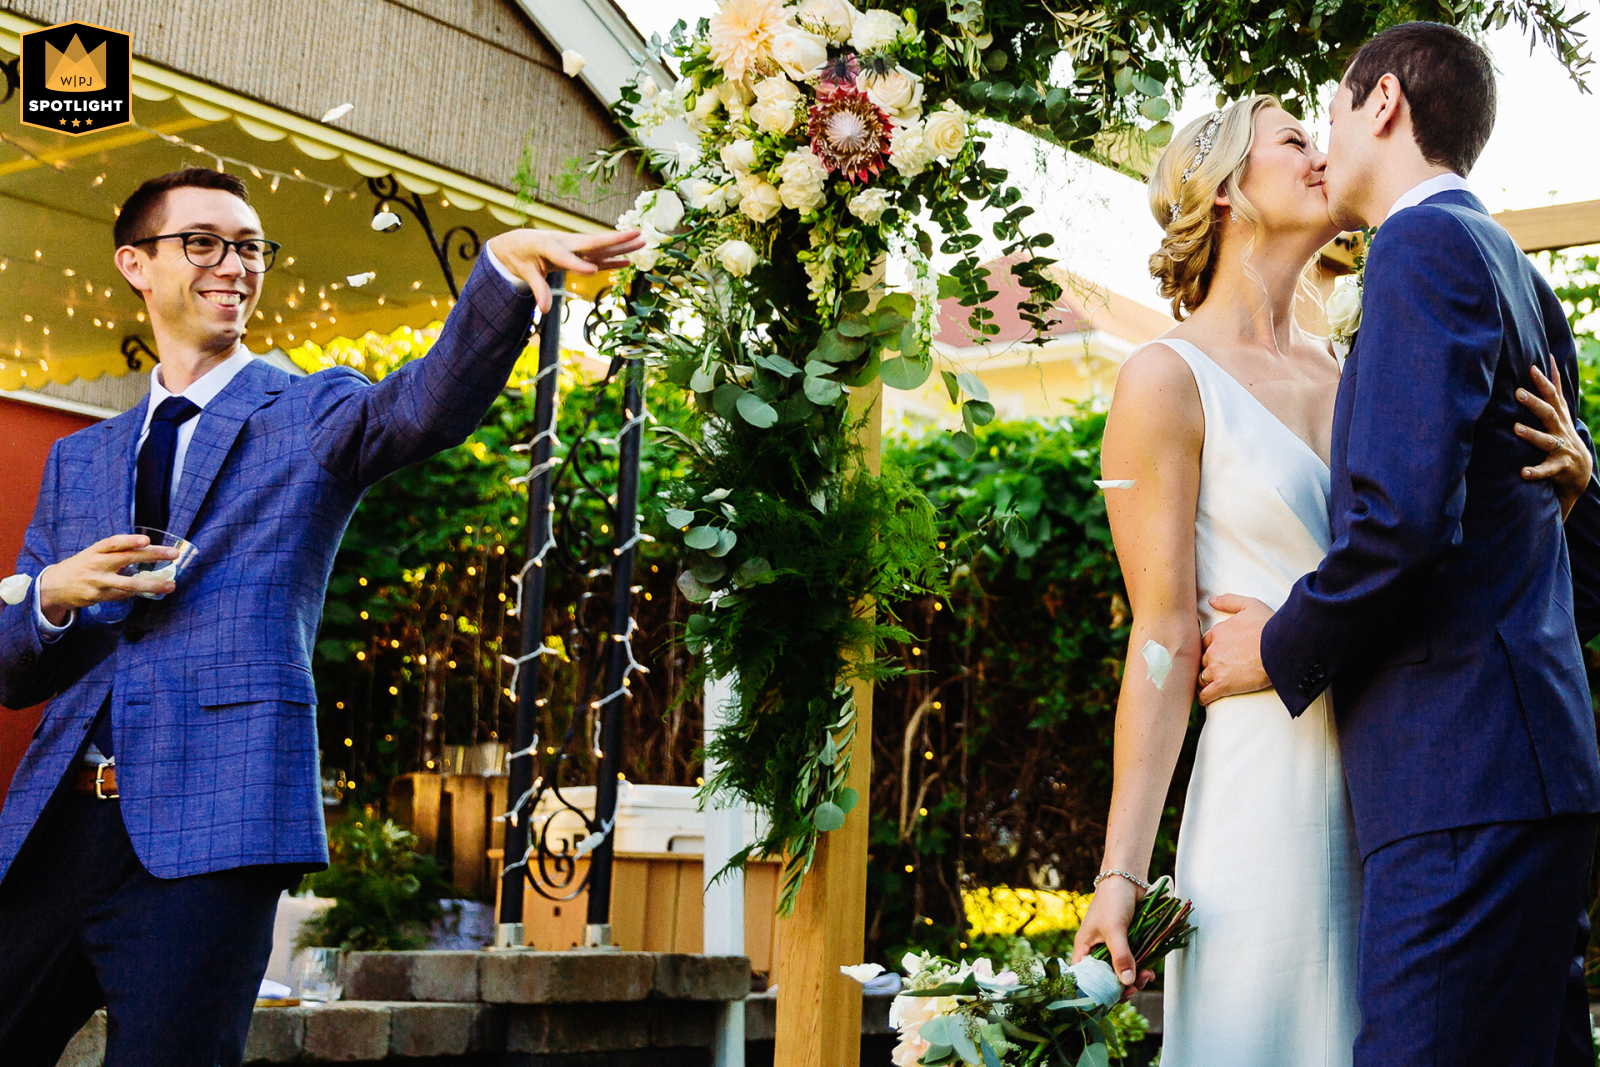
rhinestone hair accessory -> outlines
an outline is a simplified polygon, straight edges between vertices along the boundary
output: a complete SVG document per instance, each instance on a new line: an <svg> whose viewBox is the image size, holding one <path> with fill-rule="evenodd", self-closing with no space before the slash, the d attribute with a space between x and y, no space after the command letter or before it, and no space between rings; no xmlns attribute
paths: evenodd
<svg viewBox="0 0 1600 1067"><path fill-rule="evenodd" d="M1218 110L1211 117L1194 142L1195 153L1180 179L1180 197L1182 187L1187 183L1202 164L1213 148L1215 135L1224 118L1224 111ZM1170 214L1169 225L1176 222L1180 213L1180 206L1178 202L1173 203Z"/></svg>

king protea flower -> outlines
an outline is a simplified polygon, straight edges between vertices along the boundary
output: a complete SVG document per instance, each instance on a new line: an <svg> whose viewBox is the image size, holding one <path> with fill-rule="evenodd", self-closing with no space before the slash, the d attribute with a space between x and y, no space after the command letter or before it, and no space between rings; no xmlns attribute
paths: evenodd
<svg viewBox="0 0 1600 1067"><path fill-rule="evenodd" d="M864 92L852 87L837 87L821 94L810 112L809 131L812 149L830 172L838 172L850 181L867 181L881 172L888 153L891 125L888 115L870 100Z"/></svg>

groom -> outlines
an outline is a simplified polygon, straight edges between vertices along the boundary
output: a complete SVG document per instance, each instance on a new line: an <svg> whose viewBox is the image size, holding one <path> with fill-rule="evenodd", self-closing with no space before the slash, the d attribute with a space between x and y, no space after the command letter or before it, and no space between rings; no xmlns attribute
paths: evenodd
<svg viewBox="0 0 1600 1067"><path fill-rule="evenodd" d="M1272 686L1295 716L1331 686L1363 864L1359 998L1363 1024L1355 1048L1355 1067L1594 1064L1583 965L1588 880L1600 807L1600 761L1580 642L1600 629L1592 611L1600 513L1596 482L1574 501L1523 475L1556 442L1517 429L1519 384L1558 369L1570 409L1578 411L1576 353L1561 305L1506 232L1493 222L1464 180L1494 126L1495 88L1490 58L1463 34L1440 24L1410 22L1377 35L1353 57L1333 102L1326 183L1331 215L1345 229L1380 226L1367 262L1361 327L1336 397L1330 505L1334 546L1316 571L1302 578L1278 612L1245 597L1214 597L1216 608L1237 613L1206 635L1201 702Z"/></svg>

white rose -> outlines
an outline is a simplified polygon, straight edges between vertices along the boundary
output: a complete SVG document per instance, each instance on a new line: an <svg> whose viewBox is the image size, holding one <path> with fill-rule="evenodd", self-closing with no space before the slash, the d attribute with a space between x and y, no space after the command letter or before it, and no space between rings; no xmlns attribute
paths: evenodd
<svg viewBox="0 0 1600 1067"><path fill-rule="evenodd" d="M750 109L750 115L760 129L777 134L787 134L796 122L796 105L800 99L800 91L788 78L780 74L763 79L754 86L756 102Z"/></svg>
<svg viewBox="0 0 1600 1067"><path fill-rule="evenodd" d="M755 98L743 80L735 81L723 81L717 85L716 92L721 103L731 111L735 105L746 107Z"/></svg>
<svg viewBox="0 0 1600 1067"><path fill-rule="evenodd" d="M1097 1004L1107 1007L1113 1006L1121 1000L1123 988L1111 966L1097 957L1088 956L1065 970L1073 976L1080 994L1092 998Z"/></svg>
<svg viewBox="0 0 1600 1067"><path fill-rule="evenodd" d="M858 14L853 21L849 45L859 53L883 52L898 42L908 29L906 22L893 12L881 9L875 9Z"/></svg>
<svg viewBox="0 0 1600 1067"><path fill-rule="evenodd" d="M687 116L687 120L691 130L698 133L703 132L708 128L710 121L721 104L719 96L714 91L702 89L696 97L694 106Z"/></svg>
<svg viewBox="0 0 1600 1067"><path fill-rule="evenodd" d="M683 184L682 189L689 208L694 210L707 211L714 214L720 214L726 207L723 186L704 178L694 178Z"/></svg>
<svg viewBox="0 0 1600 1067"><path fill-rule="evenodd" d="M967 116L958 106L947 103L938 111L926 118L924 125L924 143L932 154L949 160L959 155L965 143L967 132Z"/></svg>
<svg viewBox="0 0 1600 1067"><path fill-rule="evenodd" d="M765 222L772 218L783 205L781 194L776 186L752 175L746 174L738 178L739 206L740 211L755 222Z"/></svg>
<svg viewBox="0 0 1600 1067"><path fill-rule="evenodd" d="M733 239L724 242L716 248L714 253L721 267L730 274L737 277L746 277L757 263L757 255L753 247L743 240Z"/></svg>
<svg viewBox="0 0 1600 1067"><path fill-rule="evenodd" d="M890 143L890 162L906 177L915 177L932 161L933 154L924 141L924 129L920 122L913 121L898 126L892 133Z"/></svg>
<svg viewBox="0 0 1600 1067"><path fill-rule="evenodd" d="M874 187L861 190L849 198L846 205L851 214L869 224L875 224L879 221L889 205L889 194L885 189Z"/></svg>
<svg viewBox="0 0 1600 1067"><path fill-rule="evenodd" d="M682 202L676 193L668 188L643 192L636 201L635 209L640 212L641 221L646 223L657 232L664 235L676 229L682 219L684 208Z"/></svg>
<svg viewBox="0 0 1600 1067"><path fill-rule="evenodd" d="M1326 304L1326 314L1331 336L1334 340L1348 342L1359 328L1362 314L1362 295L1359 281L1354 275L1340 278Z"/></svg>
<svg viewBox="0 0 1600 1067"><path fill-rule="evenodd" d="M878 76L865 71L857 76L857 88L865 92L871 101L894 118L904 120L914 119L920 115L923 92L923 82L918 76L902 67L897 67Z"/></svg>
<svg viewBox="0 0 1600 1067"><path fill-rule="evenodd" d="M822 34L832 43L841 44L849 39L854 21L859 16L855 8L846 0L803 0L795 9L794 18L800 25Z"/></svg>
<svg viewBox="0 0 1600 1067"><path fill-rule="evenodd" d="M772 42L772 55L774 60L789 76L798 80L804 80L813 76L827 60L827 42L824 37L800 28L788 27L776 34Z"/></svg>
<svg viewBox="0 0 1600 1067"><path fill-rule="evenodd" d="M725 167L735 175L747 174L755 165L757 156L756 147L753 141L747 138L740 138L723 146L720 151L720 158Z"/></svg>
<svg viewBox="0 0 1600 1067"><path fill-rule="evenodd" d="M788 152L776 170L782 201L785 206L804 214L821 205L825 198L824 186L827 176L826 168L813 150L809 146Z"/></svg>

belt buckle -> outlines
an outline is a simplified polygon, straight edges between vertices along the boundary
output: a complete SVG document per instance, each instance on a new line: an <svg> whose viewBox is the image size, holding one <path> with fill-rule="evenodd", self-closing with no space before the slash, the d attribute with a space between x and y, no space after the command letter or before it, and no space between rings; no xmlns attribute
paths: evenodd
<svg viewBox="0 0 1600 1067"><path fill-rule="evenodd" d="M97 765L95 775L95 796L100 800L118 799L120 794L116 791L108 794L104 791L105 784L104 777L106 770L115 766L115 759L113 757Z"/></svg>

